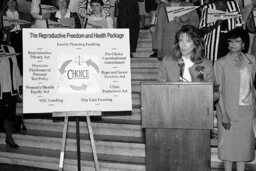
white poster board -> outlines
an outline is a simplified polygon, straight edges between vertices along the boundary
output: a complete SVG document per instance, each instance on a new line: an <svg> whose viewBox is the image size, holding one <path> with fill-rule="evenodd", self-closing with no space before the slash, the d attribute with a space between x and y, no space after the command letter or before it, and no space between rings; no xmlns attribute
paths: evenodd
<svg viewBox="0 0 256 171"><path fill-rule="evenodd" d="M129 39L129 29L24 29L23 34L23 59L24 57L23 68L23 96L24 100L23 105L23 109L24 113L61 112L66 111L113 111L132 110L130 58Z"/></svg>
<svg viewBox="0 0 256 171"><path fill-rule="evenodd" d="M58 22L50 20L48 20L48 28L56 29L63 28L75 28L75 19L73 18L60 18L58 21Z"/></svg>
<svg viewBox="0 0 256 171"><path fill-rule="evenodd" d="M219 10L217 10L209 8L208 11L207 19L207 23L217 22L215 21L220 20L225 20L238 17L242 16L237 13L239 12L231 12L231 13Z"/></svg>
<svg viewBox="0 0 256 171"><path fill-rule="evenodd" d="M168 22L170 22L174 20L174 17L180 17L200 7L198 6L184 6L182 7L165 7L167 15Z"/></svg>
<svg viewBox="0 0 256 171"><path fill-rule="evenodd" d="M3 26L6 27L17 24L21 25L24 24L30 24L30 22L23 20L16 19L5 16L2 16L3 18L2 17L3 21Z"/></svg>

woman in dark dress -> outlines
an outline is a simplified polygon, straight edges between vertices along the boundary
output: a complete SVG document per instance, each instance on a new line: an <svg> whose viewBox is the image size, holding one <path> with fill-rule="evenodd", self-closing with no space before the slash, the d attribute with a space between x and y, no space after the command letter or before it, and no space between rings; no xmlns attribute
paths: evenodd
<svg viewBox="0 0 256 171"><path fill-rule="evenodd" d="M6 144L13 148L17 148L19 147L15 142L12 135L12 124L14 120L16 117L16 108L17 96L21 94L21 90L22 84L19 68L17 64L17 60L15 55L13 55L7 56L3 54L15 54L15 52L14 48L8 45L6 45L6 41L3 38L3 34L0 34L0 41L1 39L0 48L0 112L0 125L3 126L3 129L6 135L6 141L5 139Z"/></svg>
<svg viewBox="0 0 256 171"><path fill-rule="evenodd" d="M130 48L131 56L132 58L132 53L136 52L137 45L139 33L140 22L139 11L138 0L119 0L118 7L119 11L117 19L117 28L128 28L130 32Z"/></svg>

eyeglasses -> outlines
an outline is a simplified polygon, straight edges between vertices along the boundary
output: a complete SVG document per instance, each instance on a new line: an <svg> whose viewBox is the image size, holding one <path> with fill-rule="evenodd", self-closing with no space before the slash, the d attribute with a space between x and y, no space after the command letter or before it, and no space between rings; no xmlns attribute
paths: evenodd
<svg viewBox="0 0 256 171"><path fill-rule="evenodd" d="M228 44L232 43L236 43L237 44L242 42L242 39L238 38L236 39L228 39L227 42Z"/></svg>

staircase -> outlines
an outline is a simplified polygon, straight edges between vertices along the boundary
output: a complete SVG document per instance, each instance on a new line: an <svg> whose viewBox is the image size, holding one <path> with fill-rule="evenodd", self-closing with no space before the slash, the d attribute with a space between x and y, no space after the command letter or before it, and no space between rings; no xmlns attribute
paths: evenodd
<svg viewBox="0 0 256 171"><path fill-rule="evenodd" d="M101 171L145 171L145 133L141 126L141 119L140 82L155 81L157 76L158 67L160 63L156 58L148 58L151 53L151 38L148 30L141 30L137 51L134 55L135 57L131 59L132 85L132 100L133 109L131 114L120 112L120 116L102 116L102 118L92 118L92 124L94 136L96 143L96 148L98 155L99 163ZM50 113L40 115L25 115L25 123L28 131L22 131L14 135L15 141L20 145L20 149L11 149L5 145L5 135L0 132L0 163L3 163L55 170L58 169L59 158L61 146L63 124L63 120L53 120ZM76 126L74 121L69 121L66 149L65 153L64 170L69 171L73 171L77 170L76 150ZM81 163L83 171L94 171L94 164L86 122L84 119L80 124L81 148ZM217 140L212 138L211 159L211 166L213 170L223 168L222 162L217 159ZM247 165L247 171L256 171L256 160Z"/></svg>

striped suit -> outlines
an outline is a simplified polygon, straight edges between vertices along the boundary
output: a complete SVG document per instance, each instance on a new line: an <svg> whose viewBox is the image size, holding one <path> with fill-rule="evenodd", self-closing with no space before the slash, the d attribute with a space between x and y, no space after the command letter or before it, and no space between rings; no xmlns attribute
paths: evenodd
<svg viewBox="0 0 256 171"><path fill-rule="evenodd" d="M221 57L222 56L218 56L219 46L220 41L226 41L224 40L220 40L221 26L218 26L218 27L214 29L210 32L204 35L205 47L205 52L206 57L212 61L216 61L217 59ZM216 23L215 22L209 23L207 23L207 17L208 9L215 9L216 11L216 6L214 3L210 3L210 4L205 5L202 10L201 17L199 25L199 29L206 27L212 26ZM227 28L228 30L226 31L230 31L236 28L237 27L242 26L243 23L242 16L239 17L230 19L227 20L228 25ZM236 2L232 0L233 1L227 1L227 5L228 7L226 11L227 12L231 13L232 12L237 12L240 14L241 14L239 6Z"/></svg>

